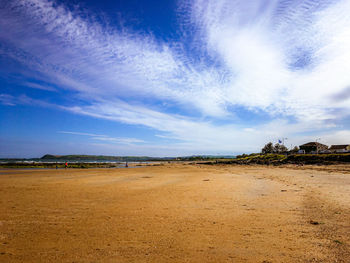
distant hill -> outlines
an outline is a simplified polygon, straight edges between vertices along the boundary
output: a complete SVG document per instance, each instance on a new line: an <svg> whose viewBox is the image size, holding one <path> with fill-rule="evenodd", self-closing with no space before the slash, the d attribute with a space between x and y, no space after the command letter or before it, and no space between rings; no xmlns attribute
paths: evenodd
<svg viewBox="0 0 350 263"><path fill-rule="evenodd" d="M46 154L40 158L0 158L0 161L8 163L9 162L66 162L64 161L73 162L104 162L108 161L113 162L126 162L155 161L187 161L210 160L226 160L235 158L235 156L213 155L199 155L176 157L160 157L138 156L116 156L94 155L60 155Z"/></svg>
<svg viewBox="0 0 350 263"><path fill-rule="evenodd" d="M46 160L75 161L124 161L146 161L157 160L170 159L168 158L149 157L145 156L114 156L94 155L56 155L46 154L39 159L45 161Z"/></svg>
<svg viewBox="0 0 350 263"><path fill-rule="evenodd" d="M207 160L216 159L231 159L236 157L234 156L220 156L206 155L175 157L159 157L137 156L115 156L93 155L56 155L46 154L39 159L42 161L47 161L51 160L60 161L114 161L118 162L137 161L165 161L169 160L169 161L173 160L186 161Z"/></svg>

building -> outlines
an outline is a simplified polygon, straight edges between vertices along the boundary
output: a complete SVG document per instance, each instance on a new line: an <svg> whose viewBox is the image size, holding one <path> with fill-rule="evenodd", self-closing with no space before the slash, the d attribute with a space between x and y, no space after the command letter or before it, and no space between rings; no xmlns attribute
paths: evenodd
<svg viewBox="0 0 350 263"><path fill-rule="evenodd" d="M310 142L299 146L299 148L300 150L305 152L306 153L320 153L318 152L328 150L328 146L317 142Z"/></svg>
<svg viewBox="0 0 350 263"><path fill-rule="evenodd" d="M350 152L350 145L348 144L346 145L330 145L332 146L328 149L333 153L339 153Z"/></svg>

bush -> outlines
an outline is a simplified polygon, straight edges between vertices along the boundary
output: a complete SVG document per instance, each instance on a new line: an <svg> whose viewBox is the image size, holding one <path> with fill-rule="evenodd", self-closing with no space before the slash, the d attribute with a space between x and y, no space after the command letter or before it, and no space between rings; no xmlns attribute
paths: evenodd
<svg viewBox="0 0 350 263"><path fill-rule="evenodd" d="M267 143L262 149L261 152L264 154L273 153L274 151L274 147L272 142Z"/></svg>

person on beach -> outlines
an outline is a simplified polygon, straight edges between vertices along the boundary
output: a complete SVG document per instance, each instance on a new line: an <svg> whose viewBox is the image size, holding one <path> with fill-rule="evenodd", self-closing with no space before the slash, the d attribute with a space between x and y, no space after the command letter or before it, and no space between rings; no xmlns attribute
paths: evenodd
<svg viewBox="0 0 350 263"><path fill-rule="evenodd" d="M68 162L65 162L65 168L69 167L68 166Z"/></svg>

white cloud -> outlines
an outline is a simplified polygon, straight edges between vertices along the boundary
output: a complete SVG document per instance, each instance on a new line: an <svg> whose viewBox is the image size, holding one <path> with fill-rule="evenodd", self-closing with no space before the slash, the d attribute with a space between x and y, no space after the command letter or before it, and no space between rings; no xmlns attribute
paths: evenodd
<svg viewBox="0 0 350 263"><path fill-rule="evenodd" d="M106 135L89 133L81 132L63 131L59 131L59 133L66 134L83 136L87 136L91 138L89 139L101 141L105 141L109 143L126 144L145 143L145 141L140 139L135 138L121 137L111 137Z"/></svg>
<svg viewBox="0 0 350 263"><path fill-rule="evenodd" d="M227 86L225 97L228 103L260 108L272 113L280 113L294 116L300 119L317 120L336 118L332 113L331 109L344 107L349 109L349 100L340 103L330 103L329 99L331 95L346 88L350 82L350 75L346 73L350 71L349 41L350 29L350 20L348 14L350 10L349 1L338 1L334 6L328 1L298 1L292 2L272 1L267 5L259 1L232 1L220 0L218 1L195 1L191 14L194 21L199 27L209 53L213 56L219 56L225 65L233 74L233 78Z"/></svg>
<svg viewBox="0 0 350 263"><path fill-rule="evenodd" d="M25 82L21 85L25 85L24 86L36 89L44 90L49 91L57 91L54 87L47 85L38 84L38 83Z"/></svg>
<svg viewBox="0 0 350 263"><path fill-rule="evenodd" d="M14 100L13 96L12 96L8 94L0 94L0 103L4 105L10 106L14 106L16 105Z"/></svg>
<svg viewBox="0 0 350 263"><path fill-rule="evenodd" d="M203 66L191 64L189 60L171 48L174 43L160 43L144 34L136 34L124 29L120 31L109 28L104 28L95 21L84 20L62 6L57 7L51 2L36 0L14 1L1 11L3 28L10 22L12 31L0 30L0 38L12 48L7 50L6 55L16 59L50 80L57 86L78 91L83 96L108 98L113 97L133 97L154 98L162 100L170 100L193 107L207 114L212 115L224 114L224 110L219 105L222 101L218 84L219 73L206 70L197 71Z"/></svg>
<svg viewBox="0 0 350 263"><path fill-rule="evenodd" d="M348 1L340 1L336 5L320 9L320 5L312 1L306 1L302 4L286 4L273 1L264 9L260 2L232 1L195 1L192 7L192 16L197 26L197 33L203 37L200 44L207 48L201 50L200 57L210 55L224 64L220 67L210 68L204 64L192 62L191 58L180 53L181 49L171 49L176 44L181 47L184 43L160 43L144 34L136 34L126 30L120 31L103 27L95 21L83 19L62 6L55 6L53 2L42 0L13 1L7 6L17 8L9 13L7 8L2 10L3 24L11 23L12 31L1 31L2 39L24 52L25 60L38 71L64 87L79 91L85 96L98 96L106 98L105 94L126 98L131 96L152 97L162 100L167 99L196 108L204 114L218 116L227 114L226 105L240 105L279 113L295 115L303 118L311 114L305 113L307 107L312 113L317 112L315 118L329 117L327 112L329 108L346 106L344 102L340 105L325 106L328 96L335 92L339 92L350 84L350 78L347 73L350 66L349 47L350 22L345 12L350 9ZM307 50L314 67L298 70L290 68L291 61L302 57ZM36 39L32 36L34 30Z"/></svg>
<svg viewBox="0 0 350 263"><path fill-rule="evenodd" d="M221 154L259 151L267 141L277 142L278 139L285 138L289 138L287 146L301 144L306 140L314 141L318 137L327 138L328 143L334 143L335 139L330 137L331 132L334 127L332 123L324 125L324 122L319 121L291 123L284 119L276 119L272 121L252 127L245 127L241 125L227 124L218 126L211 122L198 120L182 116L172 114L168 114L152 110L143 107L120 103L113 105L106 105L106 103L85 107L80 107L64 108L67 110L79 114L130 124L141 124L148 127L163 132L155 136L166 140L167 145L166 149L170 151L180 151L181 148L185 153L192 154L208 153L213 154L218 153L218 149ZM347 136L340 136L336 141L347 140ZM161 143L157 143L154 147L164 148ZM144 145L142 149L149 149L150 145ZM311 132L318 134L317 137L315 135L307 135Z"/></svg>

